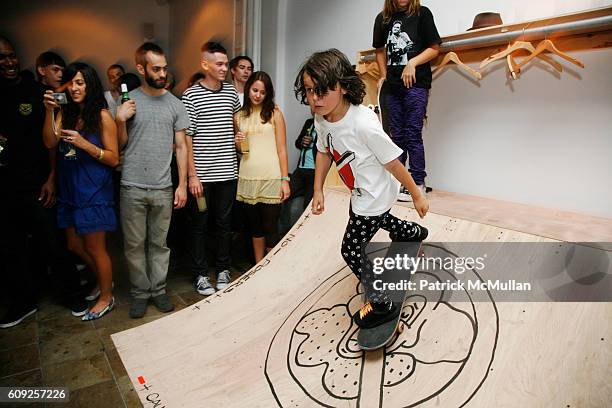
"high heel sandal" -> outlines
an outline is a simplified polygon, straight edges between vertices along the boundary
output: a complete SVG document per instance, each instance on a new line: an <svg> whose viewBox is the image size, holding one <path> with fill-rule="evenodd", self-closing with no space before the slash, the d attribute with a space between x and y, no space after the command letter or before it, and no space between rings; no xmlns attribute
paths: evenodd
<svg viewBox="0 0 612 408"><path fill-rule="evenodd" d="M82 321L88 321L95 320L100 318L109 312L113 310L115 303L114 297L112 297L110 301L101 311L97 312L93 312L90 310L82 317Z"/></svg>

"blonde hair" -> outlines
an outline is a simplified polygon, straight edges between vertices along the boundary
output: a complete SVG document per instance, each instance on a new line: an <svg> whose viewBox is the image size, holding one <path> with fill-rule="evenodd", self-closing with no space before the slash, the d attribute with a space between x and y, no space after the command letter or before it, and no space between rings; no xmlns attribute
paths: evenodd
<svg viewBox="0 0 612 408"><path fill-rule="evenodd" d="M397 0L385 0L383 10L382 12L383 16L383 23L387 24L391 19L392 15L402 10L398 5ZM419 11L420 7L420 0L410 0L407 6L405 11L406 15L410 16L415 14Z"/></svg>

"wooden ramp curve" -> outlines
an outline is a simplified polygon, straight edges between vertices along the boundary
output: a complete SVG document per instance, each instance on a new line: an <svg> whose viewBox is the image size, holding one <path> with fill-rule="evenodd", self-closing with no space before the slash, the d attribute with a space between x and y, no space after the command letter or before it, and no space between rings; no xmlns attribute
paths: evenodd
<svg viewBox="0 0 612 408"><path fill-rule="evenodd" d="M225 290L171 315L111 336L144 407L433 407L612 407L612 303L515 303L452 301L416 296L404 311L408 328L385 350L365 353L356 347L356 329L349 316L362 305L356 281L338 252L348 216L349 194L339 191L327 190L324 215L313 216L307 211L273 252ZM551 239L430 213L421 223L430 229L429 242L497 241L543 242ZM418 221L415 210L396 206L392 211L397 217ZM373 240L388 241L388 235L381 231Z"/></svg>

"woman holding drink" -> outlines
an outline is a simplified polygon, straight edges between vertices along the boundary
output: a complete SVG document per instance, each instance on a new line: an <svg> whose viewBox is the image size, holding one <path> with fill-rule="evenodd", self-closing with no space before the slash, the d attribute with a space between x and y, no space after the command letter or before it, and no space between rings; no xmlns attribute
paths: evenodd
<svg viewBox="0 0 612 408"><path fill-rule="evenodd" d="M85 260L96 273L99 287L99 298L82 319L84 321L98 319L114 308L114 300L112 293L112 264L106 248L105 237L106 232L115 230L116 224L113 195L113 169L118 163L118 146L115 123L107 107L101 83L94 69L86 64L77 62L69 65L64 71L62 89L67 89L67 101L54 119L54 110L60 107L50 90L43 96L46 109L45 125L43 129L43 140L48 149L56 148L60 142L70 147L69 154L58 154L57 159L58 196L57 201L58 226L66 230L68 248Z"/></svg>
<svg viewBox="0 0 612 408"><path fill-rule="evenodd" d="M244 107L234 116L238 131L235 139L237 148L242 154L238 177L237 200L244 203L247 227L252 239L256 263L260 261L264 256L278 241L278 232L277 227L282 202L290 197L286 143L286 130L283 115L274 101L274 91L271 79L267 73L260 71L251 75L245 85L245 94Z"/></svg>

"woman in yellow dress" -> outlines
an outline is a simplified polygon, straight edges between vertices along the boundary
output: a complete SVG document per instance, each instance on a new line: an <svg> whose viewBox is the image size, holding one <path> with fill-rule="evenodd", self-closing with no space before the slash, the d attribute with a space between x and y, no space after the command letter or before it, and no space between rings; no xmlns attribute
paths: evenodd
<svg viewBox="0 0 612 408"><path fill-rule="evenodd" d="M278 221L281 210L281 203L290 197L286 140L286 128L283 115L274 101L274 89L269 75L262 71L252 73L245 85L245 95L243 108L235 115L237 130L235 139L237 148L242 155L238 177L237 200L244 204L246 223L253 242L255 261L259 262L269 250L278 243Z"/></svg>

